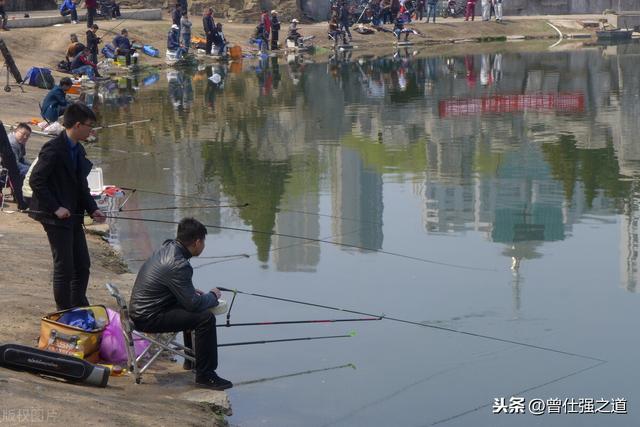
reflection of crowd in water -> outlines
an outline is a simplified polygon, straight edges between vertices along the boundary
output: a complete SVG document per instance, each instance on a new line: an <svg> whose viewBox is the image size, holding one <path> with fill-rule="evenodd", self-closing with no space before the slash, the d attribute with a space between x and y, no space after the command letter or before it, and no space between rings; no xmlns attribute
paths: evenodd
<svg viewBox="0 0 640 427"><path fill-rule="evenodd" d="M351 50L336 52L329 57L326 67L328 75L342 87L356 80L366 96L379 99L389 93L413 97L431 93L438 78L464 79L470 89L480 86L487 87L497 84L502 78L502 53L453 57L436 57L418 58L415 51L404 49L388 56L353 60ZM194 97L193 80L207 80L204 92L204 106L211 110L215 109L215 98L224 91L225 83L230 73L229 64L222 63L197 69L173 69L163 72L168 85L168 96L175 112L189 111L194 105ZM313 63L298 55L292 55L283 62L281 58L264 56L250 66L249 70L256 77L259 89L257 96L268 96L278 89L284 77L297 87L303 80L306 69ZM92 93L87 93L84 100L90 105L96 104L120 108L128 106L135 98L139 90L162 81L162 76L158 71L150 74L140 76L136 75L121 78L100 86Z"/></svg>

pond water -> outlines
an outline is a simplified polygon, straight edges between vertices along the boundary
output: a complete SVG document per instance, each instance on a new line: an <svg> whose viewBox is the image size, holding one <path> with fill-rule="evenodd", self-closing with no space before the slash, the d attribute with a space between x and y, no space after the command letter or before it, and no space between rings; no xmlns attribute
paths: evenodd
<svg viewBox="0 0 640 427"><path fill-rule="evenodd" d="M361 59L316 57L290 61L282 58L188 70L171 70L119 81L111 90L100 89L93 98L105 124L152 118L152 122L106 130L88 154L105 172L105 182L137 189L120 216L175 221L192 215L210 226L205 254L193 260L197 288L221 286L419 322L422 326L387 320L316 324L219 328L219 343L358 333L353 337L220 348L219 374L237 384L230 392L234 413L229 423L244 426L506 426L519 425L624 426L640 424L637 364L640 356L638 337L638 173L640 169L640 44L586 48L571 51L507 52L502 44L491 54L431 57L407 51ZM239 294L232 309L231 322L352 318L352 314ZM175 225L119 219L113 225L120 248L134 272L162 241L175 235ZM535 398L543 401L545 415L530 415ZM521 396L527 415L517 414Z"/></svg>

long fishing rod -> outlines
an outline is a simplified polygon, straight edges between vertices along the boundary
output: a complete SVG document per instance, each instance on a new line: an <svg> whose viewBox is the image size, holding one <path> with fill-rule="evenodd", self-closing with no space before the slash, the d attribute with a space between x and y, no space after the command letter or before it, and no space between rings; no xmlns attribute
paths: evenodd
<svg viewBox="0 0 640 427"><path fill-rule="evenodd" d="M218 199L209 198L179 194L176 194L158 191L142 189L129 187L119 187L125 190L131 191L133 193L137 192L144 193L160 195L183 198L213 202L218 203L221 201Z"/></svg>
<svg viewBox="0 0 640 427"><path fill-rule="evenodd" d="M251 341L220 344L218 344L218 347L235 346L250 345L259 344L276 343L283 342L304 341L317 340L339 338L348 338L353 337L357 334L353 331L348 334L338 335L320 336L293 338L284 339L266 340Z"/></svg>
<svg viewBox="0 0 640 427"><path fill-rule="evenodd" d="M108 213L129 212L152 211L172 210L187 209L203 209L226 208L244 208L250 205L246 203L241 205L214 205L192 206L180 206L158 207L143 208L127 209L119 208L114 210L104 211L102 212L106 214Z"/></svg>
<svg viewBox="0 0 640 427"><path fill-rule="evenodd" d="M139 120L127 122L118 123L114 124L97 127L93 128L94 131L105 129L131 125L150 122L153 119L142 119L144 120Z"/></svg>
<svg viewBox="0 0 640 427"><path fill-rule="evenodd" d="M284 237L312 242L325 243L341 247L345 247L378 253L421 262L437 265L468 270L479 271L496 271L493 269L442 262L395 252L388 251L351 244L324 240L317 238L306 237L282 233L260 230L242 228L209 224L203 224L205 227L226 230L248 232L247 233ZM118 216L113 216L105 215L106 218L111 218L125 220L177 225L180 222L175 221L145 218L138 218Z"/></svg>
<svg viewBox="0 0 640 427"><path fill-rule="evenodd" d="M466 331L439 326L388 316L384 314L380 315L354 310L341 308L298 300L248 292L241 291L236 289L230 289L218 286L219 291L231 292L235 294L241 294L268 299L292 303L343 312L373 317L379 317L387 320L429 328L466 335L489 340L507 343L570 356L601 362L605 360L580 354L555 349L497 337Z"/></svg>
<svg viewBox="0 0 640 427"><path fill-rule="evenodd" d="M303 320L285 321L267 321L261 322L239 323L221 324L215 325L218 327L249 326L261 326L274 325L297 324L307 324L330 323L348 322L365 321L373 321L382 320L382 317L369 317L365 318L354 318L332 319Z"/></svg>

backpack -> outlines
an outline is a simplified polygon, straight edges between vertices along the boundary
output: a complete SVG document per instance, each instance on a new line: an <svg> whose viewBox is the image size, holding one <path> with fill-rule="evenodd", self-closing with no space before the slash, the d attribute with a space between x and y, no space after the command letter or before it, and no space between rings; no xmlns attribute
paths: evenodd
<svg viewBox="0 0 640 427"><path fill-rule="evenodd" d="M51 89L55 86L55 81L51 73L51 70L47 68L31 67L27 72L23 82L31 86L35 86L44 89Z"/></svg>

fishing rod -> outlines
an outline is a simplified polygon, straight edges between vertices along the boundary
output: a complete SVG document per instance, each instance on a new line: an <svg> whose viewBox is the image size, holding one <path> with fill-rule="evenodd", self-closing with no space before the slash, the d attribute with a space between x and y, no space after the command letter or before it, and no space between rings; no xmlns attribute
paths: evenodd
<svg viewBox="0 0 640 427"><path fill-rule="evenodd" d="M349 333L341 335L319 336L306 337L294 338L281 339L269 340L263 340L242 342L228 343L222 344L218 344L218 347L235 346L250 345L261 344L274 343L285 342L302 341L317 340L339 338L348 338L353 337L357 334L353 331Z"/></svg>
<svg viewBox="0 0 640 427"><path fill-rule="evenodd" d="M104 126L101 126L93 128L94 131L105 129L131 125L150 122L153 119L142 119L144 120L139 120L127 122L118 123Z"/></svg>
<svg viewBox="0 0 640 427"><path fill-rule="evenodd" d="M283 321L267 321L263 322L241 323L220 324L215 326L220 327L247 326L261 326L274 325L297 324L306 324L329 323L349 322L364 321L374 321L381 320L383 317L369 317L365 318L354 318L332 319L305 320Z"/></svg>
<svg viewBox="0 0 640 427"><path fill-rule="evenodd" d="M208 228L212 228L224 230L238 231L264 235L285 237L313 242L326 243L341 247L345 247L368 251L411 260L418 261L430 264L475 271L497 271L493 269L449 263L389 251L351 244L324 240L317 238L306 237L269 231L242 228L209 224L202 224ZM145 218L138 218L118 216L113 216L105 215L106 218L111 218L123 220L137 221L176 225L180 223L175 221ZM128 189L125 187L119 187L123 189Z"/></svg>
<svg viewBox="0 0 640 427"><path fill-rule="evenodd" d="M598 358L536 345L513 340L496 337L477 333L439 326L388 316L384 314L380 315L354 310L341 308L325 305L280 297L241 291L236 289L230 289L218 286L217 289L226 292L231 292L235 295L240 294L303 305L366 316L375 317L392 321L445 331L495 341L507 343L530 348L591 360L601 362L605 361Z"/></svg>
<svg viewBox="0 0 640 427"><path fill-rule="evenodd" d="M214 205L192 206L180 206L158 207L145 208L127 209L119 208L114 210L104 211L105 214L109 213L128 212L153 211L171 210L188 209L203 209L226 208L243 208L250 205L246 203L242 205Z"/></svg>
<svg viewBox="0 0 640 427"><path fill-rule="evenodd" d="M181 194L174 194L165 192L150 190L136 188L128 187L119 187L125 190L131 191L133 193L137 192L144 193L160 195L175 197L185 198L189 199L206 201L219 203L220 199L216 199L194 196L185 195Z"/></svg>

